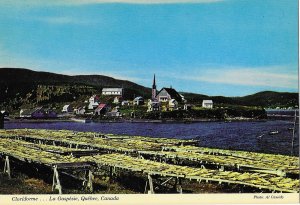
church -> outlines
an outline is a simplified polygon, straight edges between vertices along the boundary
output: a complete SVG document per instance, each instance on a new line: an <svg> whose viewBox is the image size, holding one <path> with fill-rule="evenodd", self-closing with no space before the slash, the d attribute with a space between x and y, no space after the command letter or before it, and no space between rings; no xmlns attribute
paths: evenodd
<svg viewBox="0 0 300 205"><path fill-rule="evenodd" d="M171 100L172 99L176 100L178 102L182 102L182 97L176 90L172 88L168 88L164 87L157 93L156 84L155 73L154 75L152 89L152 99L155 99L160 102L166 102Z"/></svg>
<svg viewBox="0 0 300 205"><path fill-rule="evenodd" d="M155 74L154 75L152 89L152 96L151 103L149 104L153 104L153 102L159 102L159 104L163 104L164 109L162 110L173 110L178 109L178 103L181 103L182 101L182 97L176 90L172 88L168 88L164 87L158 92L157 91L156 83ZM157 106L157 103L156 104Z"/></svg>

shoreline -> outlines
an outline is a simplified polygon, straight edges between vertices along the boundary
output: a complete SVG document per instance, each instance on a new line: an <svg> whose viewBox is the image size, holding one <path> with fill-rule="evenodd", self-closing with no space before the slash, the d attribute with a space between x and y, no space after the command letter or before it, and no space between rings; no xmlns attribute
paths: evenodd
<svg viewBox="0 0 300 205"><path fill-rule="evenodd" d="M159 123L168 124L177 123L188 124L192 123L211 122L223 122L227 123L234 122L263 122L269 120L273 120L271 119L264 119L242 118L229 118L221 120L222 119L207 119L203 118L191 119L160 119L156 120L150 119L99 119L79 118L75 118L73 119L69 118L59 119L61 118L58 118L54 119L13 119L5 120L5 123L45 123L66 122L73 122L84 123L86 122L79 122L80 120L84 120L88 119L90 121L86 123Z"/></svg>

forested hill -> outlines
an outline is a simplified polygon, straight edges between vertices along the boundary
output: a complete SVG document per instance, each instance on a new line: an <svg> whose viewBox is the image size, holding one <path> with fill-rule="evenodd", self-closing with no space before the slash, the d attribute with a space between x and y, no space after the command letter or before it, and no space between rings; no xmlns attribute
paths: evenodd
<svg viewBox="0 0 300 205"><path fill-rule="evenodd" d="M44 72L33 71L28 69L10 68L0 68L0 109L16 110L27 105L32 106L43 105L58 106L54 104L76 101L81 102L89 96L93 94L100 94L103 87L121 87L125 88L125 98L132 100L134 96L140 95L147 99L151 97L151 89L126 80L120 80L101 75L81 75L73 76ZM266 91L242 97L206 96L208 95L188 93L182 93L188 101L189 103L201 105L202 100L209 99L213 100L215 105L221 104L228 105L243 105L252 106L275 107L293 107L298 105L298 93L287 93L268 91Z"/></svg>
<svg viewBox="0 0 300 205"><path fill-rule="evenodd" d="M233 105L256 106L269 107L273 108L278 107L292 107L299 106L299 94L297 93L282 92L266 91L262 91L264 92L259 92L254 94L241 97L234 97L214 96L210 96L198 94L190 93L182 93L188 101L192 103L201 102L204 100L211 99L215 103L220 104Z"/></svg>
<svg viewBox="0 0 300 205"><path fill-rule="evenodd" d="M145 87L129 81L115 79L111 77L100 75L79 75L71 76L47 72L33 71L28 69L12 68L0 68L0 83L4 84L17 83L43 84L59 85L66 84L76 84L94 86L99 88L106 87L119 87L128 88L132 89L137 90L146 94L150 94L151 90Z"/></svg>

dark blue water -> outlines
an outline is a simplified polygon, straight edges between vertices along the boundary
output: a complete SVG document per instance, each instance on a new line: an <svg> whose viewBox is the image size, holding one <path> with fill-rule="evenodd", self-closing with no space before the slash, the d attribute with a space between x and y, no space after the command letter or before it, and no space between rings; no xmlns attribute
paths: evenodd
<svg viewBox="0 0 300 205"><path fill-rule="evenodd" d="M253 151L269 153L285 154L289 155L291 153L292 131L287 129L293 127L293 122L289 121L278 120L274 121L250 122L231 122L227 123L223 122L204 122L187 124L179 123L132 123L128 122L122 123L92 123L64 122L44 122L40 123L24 122L5 122L5 129L22 128L47 129L65 129L79 131L92 131L97 132L130 135L135 135L155 137L160 137L184 139L196 139L200 140L199 144L200 146L240 150ZM298 129L296 135L296 146L294 150L295 155L299 155L298 147L299 141ZM276 135L269 135L269 131L273 130L278 130L280 133Z"/></svg>

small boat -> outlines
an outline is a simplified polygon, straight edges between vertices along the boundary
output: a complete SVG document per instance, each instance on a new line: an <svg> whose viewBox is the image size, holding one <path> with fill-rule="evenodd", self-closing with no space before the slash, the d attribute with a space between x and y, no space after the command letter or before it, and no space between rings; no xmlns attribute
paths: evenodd
<svg viewBox="0 0 300 205"><path fill-rule="evenodd" d="M72 121L77 122L86 123L90 123L91 121L91 119L81 119L75 118L71 118Z"/></svg>
<svg viewBox="0 0 300 205"><path fill-rule="evenodd" d="M266 134L261 134L263 135L260 135L256 138L258 139L262 139L262 137Z"/></svg>
<svg viewBox="0 0 300 205"><path fill-rule="evenodd" d="M269 133L270 135L274 135L279 133L279 131L275 130L274 131L270 131Z"/></svg>

